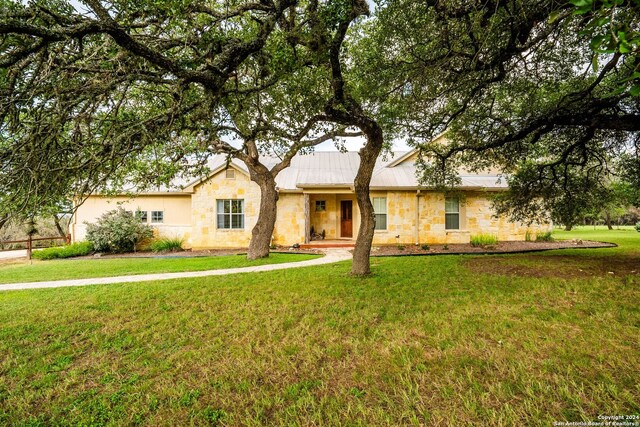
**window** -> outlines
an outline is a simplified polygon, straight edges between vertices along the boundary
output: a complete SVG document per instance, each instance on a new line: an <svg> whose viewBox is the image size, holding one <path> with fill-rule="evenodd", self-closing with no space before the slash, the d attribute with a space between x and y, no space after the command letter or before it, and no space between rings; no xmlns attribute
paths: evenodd
<svg viewBox="0 0 640 427"><path fill-rule="evenodd" d="M326 201L322 200L317 200L315 203L315 211L318 212L322 212L326 211Z"/></svg>
<svg viewBox="0 0 640 427"><path fill-rule="evenodd" d="M226 170L226 178L229 179L235 179L235 170L230 168L229 168L227 169Z"/></svg>
<svg viewBox="0 0 640 427"><path fill-rule="evenodd" d="M151 222L154 223L162 223L163 221L163 211L151 211Z"/></svg>
<svg viewBox="0 0 640 427"><path fill-rule="evenodd" d="M217 200L217 228L222 229L244 229L244 200L242 199L236 200L226 199L224 200Z"/></svg>
<svg viewBox="0 0 640 427"><path fill-rule="evenodd" d="M135 212L136 219L137 218L138 218L140 222L146 223L148 220L148 212L146 211L141 211L139 210Z"/></svg>
<svg viewBox="0 0 640 427"><path fill-rule="evenodd" d="M372 199L373 207L375 215L375 230L387 230L387 201L386 197L374 197Z"/></svg>
<svg viewBox="0 0 640 427"><path fill-rule="evenodd" d="M459 199L452 197L447 197L445 200L445 228L454 230L460 228L460 218Z"/></svg>

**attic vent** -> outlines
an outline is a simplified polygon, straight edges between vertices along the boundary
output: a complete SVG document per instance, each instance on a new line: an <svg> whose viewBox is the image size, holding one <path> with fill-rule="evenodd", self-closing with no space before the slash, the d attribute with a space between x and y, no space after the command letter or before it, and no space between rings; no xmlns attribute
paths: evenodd
<svg viewBox="0 0 640 427"><path fill-rule="evenodd" d="M230 168L228 169L226 169L226 178L229 179L235 179L235 170Z"/></svg>

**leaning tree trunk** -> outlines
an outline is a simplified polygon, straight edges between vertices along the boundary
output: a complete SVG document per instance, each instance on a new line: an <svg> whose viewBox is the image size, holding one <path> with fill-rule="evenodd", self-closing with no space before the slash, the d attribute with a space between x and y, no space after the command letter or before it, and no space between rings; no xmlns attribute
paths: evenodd
<svg viewBox="0 0 640 427"><path fill-rule="evenodd" d="M369 193L370 183L376 161L381 151L383 144L383 134L381 129L374 121L369 129L365 132L367 136L367 143L360 151L360 165L354 183L356 196L360 212L361 221L353 254L352 275L362 276L370 274L370 255L375 228L375 215Z"/></svg>
<svg viewBox="0 0 640 427"><path fill-rule="evenodd" d="M55 214L54 213L53 218L54 224L58 233L62 238L66 239L67 237L67 235L63 229L59 219L57 215Z"/></svg>
<svg viewBox="0 0 640 427"><path fill-rule="evenodd" d="M609 211L605 211L605 221L608 228L608 230L613 230L610 213Z"/></svg>
<svg viewBox="0 0 640 427"><path fill-rule="evenodd" d="M276 222L278 194L276 187L275 179L269 171L254 172L251 173L252 180L258 184L260 188L261 194L259 213L256 225L252 228L252 235L247 254L247 259L252 260L268 257L270 252L271 240Z"/></svg>
<svg viewBox="0 0 640 427"><path fill-rule="evenodd" d="M1 230L8 221L9 221L10 217L10 215L8 214L5 215L0 217L0 228Z"/></svg>

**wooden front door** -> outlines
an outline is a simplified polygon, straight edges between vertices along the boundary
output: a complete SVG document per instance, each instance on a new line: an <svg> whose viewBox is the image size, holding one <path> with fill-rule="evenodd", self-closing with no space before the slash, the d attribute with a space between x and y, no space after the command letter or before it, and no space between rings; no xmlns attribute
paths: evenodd
<svg viewBox="0 0 640 427"><path fill-rule="evenodd" d="M342 200L341 203L341 237L352 237L353 233L353 225L352 214L353 208L351 200Z"/></svg>

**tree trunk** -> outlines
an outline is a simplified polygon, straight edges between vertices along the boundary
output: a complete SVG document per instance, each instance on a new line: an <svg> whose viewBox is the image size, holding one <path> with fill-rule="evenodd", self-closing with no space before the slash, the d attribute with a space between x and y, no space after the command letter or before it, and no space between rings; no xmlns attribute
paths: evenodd
<svg viewBox="0 0 640 427"><path fill-rule="evenodd" d="M609 211L605 211L605 221L608 228L608 230L613 230L613 228L611 222L611 217Z"/></svg>
<svg viewBox="0 0 640 427"><path fill-rule="evenodd" d="M367 136L367 143L360 151L360 163L354 183L356 196L360 212L361 221L353 254L353 260L351 274L358 276L370 275L370 255L375 228L375 216L369 193L370 183L375 164L383 145L383 134L381 128L374 122L369 130L365 132Z"/></svg>
<svg viewBox="0 0 640 427"><path fill-rule="evenodd" d="M53 218L54 224L60 236L66 240L67 235L64 231L60 223L60 221L57 215L55 214L54 213Z"/></svg>
<svg viewBox="0 0 640 427"><path fill-rule="evenodd" d="M256 224L252 230L252 235L247 255L247 259L252 260L268 257L270 252L271 240L276 222L278 194L276 187L275 179L270 171L266 170L259 172L251 172L251 179L259 185L261 192L260 207L258 219Z"/></svg>
<svg viewBox="0 0 640 427"><path fill-rule="evenodd" d="M0 228L1 230L4 226L9 220L11 215L7 214L1 217L0 218Z"/></svg>
<svg viewBox="0 0 640 427"><path fill-rule="evenodd" d="M573 227L571 224L567 224L566 223L565 228L564 230L567 231L571 231Z"/></svg>

